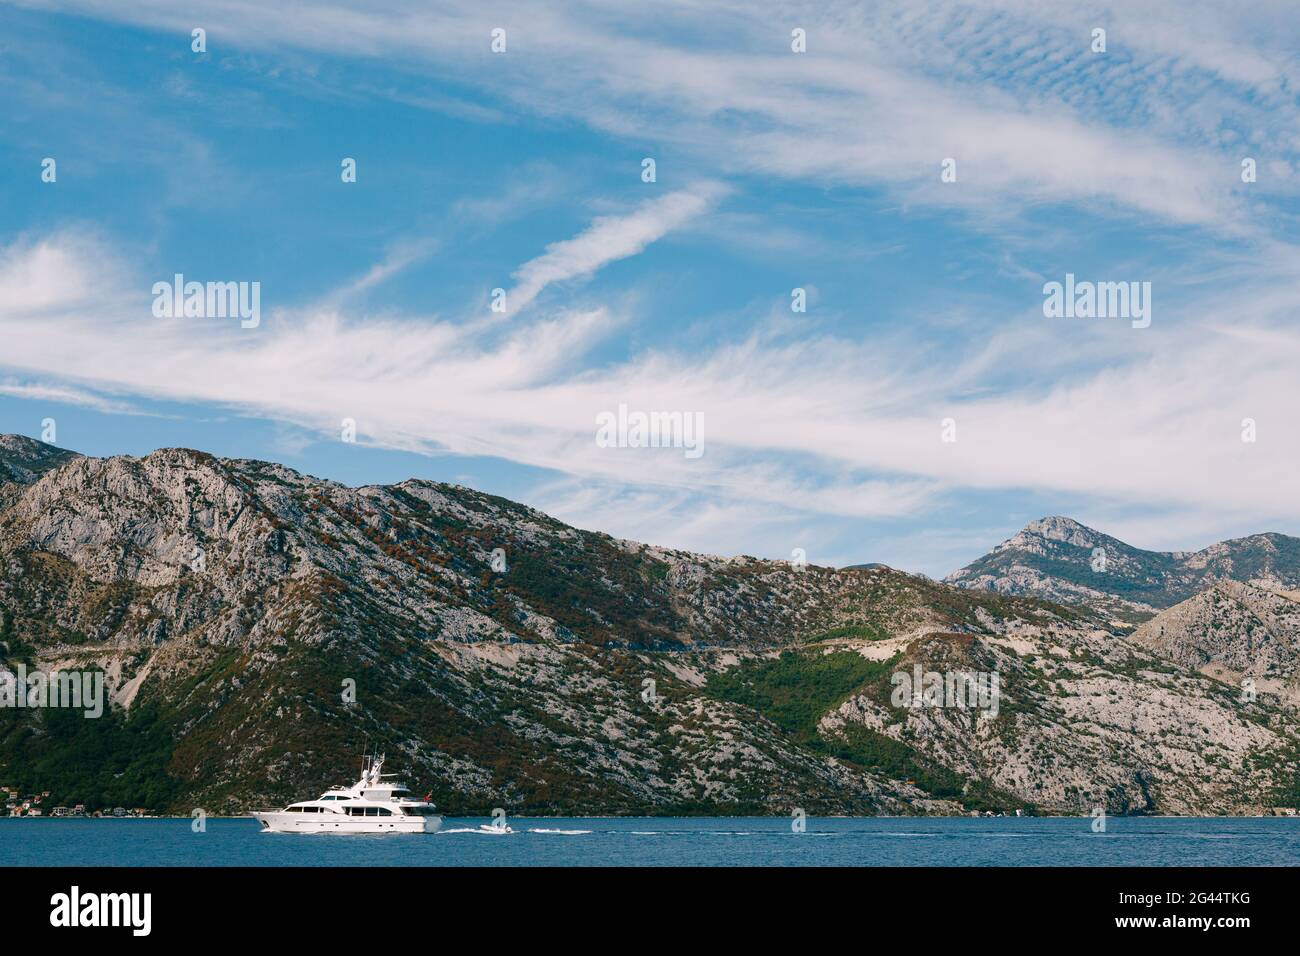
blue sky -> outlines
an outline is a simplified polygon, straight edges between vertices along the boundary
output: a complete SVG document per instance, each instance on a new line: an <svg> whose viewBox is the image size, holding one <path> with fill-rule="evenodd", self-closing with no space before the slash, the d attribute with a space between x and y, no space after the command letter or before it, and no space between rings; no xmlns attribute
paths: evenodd
<svg viewBox="0 0 1300 956"><path fill-rule="evenodd" d="M58 445L101 456L182 444L233 457L266 458L355 485L416 477L459 482L526 502L583 527L690 550L784 558L800 547L815 564L878 561L941 576L1043 514L1068 514L1141 546L1188 550L1234 534L1300 530L1295 474L1300 444L1300 336L1297 332L1298 13L1266 2L1239 18L1208 4L905 3L893 4L529 4L305 3L280 13L233 2L125 2L0 3L0 164L0 429L38 436L52 417ZM262 323L153 317L151 285L178 272L193 280L260 282ZM1153 323L1043 317L1043 285L1069 274L1096 281L1151 282ZM706 455L691 461L674 448L599 448L595 417L620 405L702 415ZM507 289L508 313L490 311L493 288ZM342 418L356 419L358 442L340 441ZM357 160L357 182L340 181L342 158ZM790 51L793 28L807 30L807 53ZM790 311L793 288L807 289L807 312ZM207 30L207 52L191 51L192 28ZM491 30L506 29L506 52L491 53ZM655 158L657 182L642 182L642 158ZM57 181L41 181L43 158L57 160ZM1256 160L1257 181L1241 181L1244 157ZM939 177L946 157L956 159L957 182ZM957 441L941 441L943 419L955 420ZM1091 50L1096 27L1107 30L1105 53ZM1241 441L1244 418L1256 421L1256 441Z"/></svg>

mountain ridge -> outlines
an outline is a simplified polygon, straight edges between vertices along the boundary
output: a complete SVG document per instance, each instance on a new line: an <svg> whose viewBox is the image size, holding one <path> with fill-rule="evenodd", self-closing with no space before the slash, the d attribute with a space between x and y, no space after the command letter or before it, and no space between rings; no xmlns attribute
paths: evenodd
<svg viewBox="0 0 1300 956"><path fill-rule="evenodd" d="M1293 715L1276 695L1244 704L1229 685L1115 634L1093 609L952 586L886 568L840 570L741 557L722 558L645 545L571 527L532 508L466 488L417 480L353 488L253 459L221 459L193 449L161 449L142 457L67 457L0 487L0 657L37 666L102 669L114 703L102 722L56 712L0 710L0 774L76 802L229 812L288 801L335 782L367 742L386 741L393 761L449 812L606 813L829 813L1110 812L1245 812L1291 798L1300 759ZM998 672L1003 694L999 714L901 708L891 702L890 677L912 667Z"/></svg>
<svg viewBox="0 0 1300 956"><path fill-rule="evenodd" d="M1135 625L1223 580L1275 580L1284 586L1300 586L1300 539L1271 531L1217 542L1197 551L1151 551L1137 548L1064 516L1052 516L1035 521L976 560L942 579L953 585L1062 602L1087 604L1112 615L1117 622Z"/></svg>

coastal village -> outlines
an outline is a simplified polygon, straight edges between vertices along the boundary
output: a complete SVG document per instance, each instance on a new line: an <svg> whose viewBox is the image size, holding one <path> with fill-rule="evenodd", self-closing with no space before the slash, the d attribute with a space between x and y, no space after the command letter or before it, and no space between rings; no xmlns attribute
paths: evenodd
<svg viewBox="0 0 1300 956"><path fill-rule="evenodd" d="M15 787L0 786L0 792L4 799L4 815L11 817L149 817L157 815L143 808L128 809L123 807L92 811L88 812L84 804L77 804L71 807L42 805L51 798L49 791L24 795Z"/></svg>

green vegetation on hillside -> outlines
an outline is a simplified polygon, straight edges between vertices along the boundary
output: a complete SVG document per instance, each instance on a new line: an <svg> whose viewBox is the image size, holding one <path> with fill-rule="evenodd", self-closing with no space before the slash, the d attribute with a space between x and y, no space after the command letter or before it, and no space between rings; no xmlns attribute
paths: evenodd
<svg viewBox="0 0 1300 956"><path fill-rule="evenodd" d="M890 636L883 628L874 624L855 624L853 625L839 626L817 634L810 639L808 643L815 643L824 641L850 639L885 640Z"/></svg>
<svg viewBox="0 0 1300 956"><path fill-rule="evenodd" d="M86 718L81 710L57 708L34 710L6 708L0 711L0 753L5 757L0 766L0 783L17 787L22 794L49 792L48 806L84 803L88 810L122 807L164 810L177 798L180 783L166 773L172 750L171 737L154 706L146 704L135 707L128 716L107 707L99 718Z"/></svg>
<svg viewBox="0 0 1300 956"><path fill-rule="evenodd" d="M851 723L844 726L839 739L823 739L819 748L840 760L879 772L892 779L908 781L935 798L953 800L972 810L987 810L1030 809L1030 804L994 787L981 778L967 778L923 756L906 743L866 727Z"/></svg>
<svg viewBox="0 0 1300 956"><path fill-rule="evenodd" d="M710 677L706 689L710 696L751 707L803 742L815 740L818 719L851 696L872 678L884 676L889 672L889 662L870 661L854 651L841 651L828 654L785 651L778 658L747 663Z"/></svg>
<svg viewBox="0 0 1300 956"><path fill-rule="evenodd" d="M1265 797L1266 806L1300 808L1300 745L1293 738L1284 749L1273 751L1254 751L1247 758L1244 768L1253 773L1265 773L1272 777L1274 784Z"/></svg>
<svg viewBox="0 0 1300 956"><path fill-rule="evenodd" d="M853 651L822 652L785 651L776 659L749 661L710 678L705 691L716 698L747 706L771 720L802 746L896 780L907 781L936 798L958 801L968 809L1011 809L1030 805L979 780L966 778L926 758L904 742L857 724L846 724L836 737L824 737L817 731L820 719L860 691L876 697L883 693L898 658L874 662Z"/></svg>

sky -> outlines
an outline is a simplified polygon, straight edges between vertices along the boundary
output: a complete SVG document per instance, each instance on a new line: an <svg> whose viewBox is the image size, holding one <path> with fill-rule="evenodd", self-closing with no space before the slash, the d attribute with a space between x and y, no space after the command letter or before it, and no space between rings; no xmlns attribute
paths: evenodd
<svg viewBox="0 0 1300 956"><path fill-rule="evenodd" d="M301 2L77 0L0 4L0 428L99 456L178 446L268 460L355 486L421 478L455 482L521 501L578 526L670 547L835 565L876 562L942 577L1043 515L1066 514L1142 548L1192 551L1224 538L1266 531L1300 534L1300 202L1300 12L1289 2L1254 2L1247 16L1210 2L765 3ZM258 283L259 319L158 314L156 282ZM1149 325L1123 314L1047 316L1044 287L1067 277L1149 290ZM671 442L601 441L597 423L620 412L674 412L699 424L700 455Z"/></svg>

